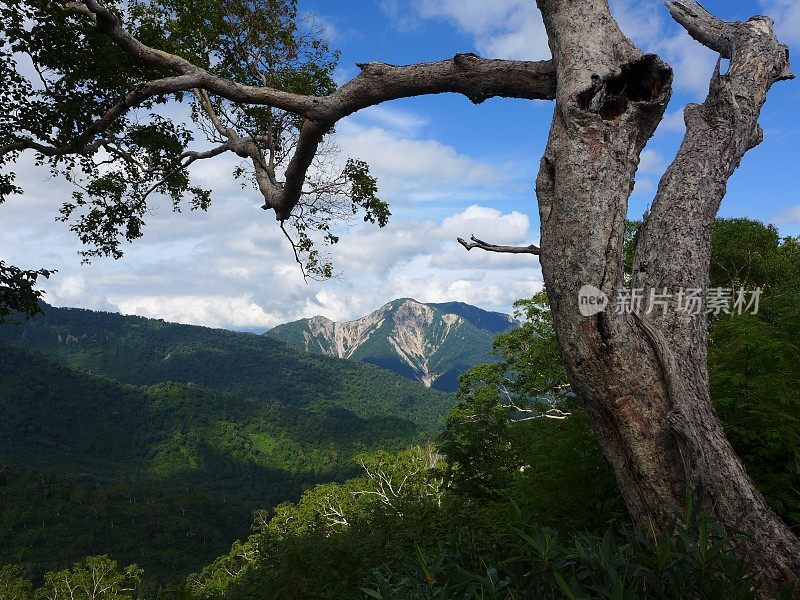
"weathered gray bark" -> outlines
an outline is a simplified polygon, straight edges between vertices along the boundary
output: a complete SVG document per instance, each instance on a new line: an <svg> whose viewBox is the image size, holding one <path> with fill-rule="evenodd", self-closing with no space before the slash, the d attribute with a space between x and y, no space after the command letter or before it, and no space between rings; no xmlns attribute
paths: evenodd
<svg viewBox="0 0 800 600"><path fill-rule="evenodd" d="M757 120L772 83L790 78L788 49L776 40L771 19L757 16L745 23L724 23L690 2L676 1L669 6L673 15L691 35L730 61L729 73L722 75L718 64L705 103L688 106L685 113L687 132L677 157L661 181L652 209L640 233L633 273L634 286L659 289L708 288L711 241L716 215L726 190L726 184L747 151L761 143L763 134ZM726 525L739 527L746 535L737 542L770 581L800 580L800 545L796 536L780 521L756 489L730 445L710 403L707 368L707 322L704 314L694 319L659 318L655 323L668 353L662 364L675 385L669 421L684 461L689 486Z"/></svg>
<svg viewBox="0 0 800 600"><path fill-rule="evenodd" d="M631 514L640 527L655 534L674 518L674 507L681 506L688 487L723 524L746 532L737 544L770 585L769 593L800 578L800 542L765 503L729 443L710 403L707 368L707 322L704 314L694 318L680 317L674 305L661 316L615 314L611 307L591 318L580 315L577 292L585 284L595 285L611 299L624 287L622 246L627 205L640 152L660 120L670 92L671 71L655 57L641 55L623 35L610 16L606 0L539 0L550 40L558 83L555 116L537 184L542 230L541 263L553 310L556 329L573 386L582 398L615 473ZM671 13L697 39L732 60L728 75L715 74L706 103L686 108L687 134L679 155L662 180L658 195L639 235L632 287L677 293L681 288L708 288L711 235L726 183L746 151L762 141L757 119L771 84L790 77L787 48L776 41L770 20L760 16L746 23L723 24L690 0L669 2Z"/></svg>
<svg viewBox="0 0 800 600"><path fill-rule="evenodd" d="M396 98L443 92L462 93L475 102L496 96L556 100L550 136L537 181L542 246L513 247L460 240L465 247L506 253L539 254L553 311L556 330L573 387L583 399L635 523L654 535L674 519L674 508L681 506L688 486L724 524L745 530L739 550L758 568L771 591L800 578L800 542L765 503L727 441L709 400L707 364L707 325L705 317L682 318L672 309L664 315L617 314L610 307L589 319L580 315L577 296L582 285L595 285L611 299L624 284L623 241L628 202L641 152L662 118L671 93L672 70L656 56L642 54L622 33L608 9L608 0L539 0L554 60L545 62L493 61L463 53L445 61L398 67L375 62L362 66L362 74L328 97L316 98L228 81L179 57L148 46L131 36L98 1L71 2L72 9L92 20L97 29L139 60L172 71L174 76L142 84L66 147L53 147L22 137L11 146L0 147L0 156L28 148L48 156L95 152L99 135L127 110L154 95L190 89L241 103L268 105L305 118L296 150L281 183L268 173L258 181L267 205L282 221L296 206L308 168L323 136L338 120L362 108ZM706 102L686 108L687 134L677 158L662 179L656 199L638 237L632 287L676 291L682 288L707 288L712 230L727 181L746 152L762 140L757 121L769 89L775 81L791 78L786 47L777 42L770 19L758 17L744 23L723 23L692 0L667 0L668 9L693 37L732 62L728 74L715 73ZM231 136L227 143L203 156L186 154L189 161L229 151L247 157L249 140Z"/></svg>
<svg viewBox="0 0 800 600"><path fill-rule="evenodd" d="M550 41L558 82L555 115L537 183L541 225L541 265L552 308L556 330L573 387L583 399L608 458L613 466L633 519L654 533L674 516L667 502L679 504L685 488L679 453L666 426L669 403L655 354L632 320L608 310L592 318L582 318L577 302L580 288L592 284L612 298L623 283L623 239L627 209L640 153L662 117L671 93L671 70L656 57L643 55L624 36L610 15L606 0L592 0L579 3L554 0L539 1Z"/></svg>

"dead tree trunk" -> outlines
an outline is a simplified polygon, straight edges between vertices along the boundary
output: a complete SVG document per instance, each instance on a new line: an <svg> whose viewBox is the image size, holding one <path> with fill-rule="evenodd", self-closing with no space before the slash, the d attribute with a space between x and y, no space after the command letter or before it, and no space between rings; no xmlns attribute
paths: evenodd
<svg viewBox="0 0 800 600"><path fill-rule="evenodd" d="M671 70L655 56L642 55L624 36L609 13L606 0L539 0L549 36L558 85L554 120L537 183L542 230L541 262L558 336L572 384L583 400L634 520L644 530L657 533L674 518L674 506L681 506L688 486L724 525L745 531L737 544L774 590L800 578L800 544L790 530L765 503L726 438L709 399L707 364L707 325L705 312L693 318L680 316L674 298L667 310L647 315L615 311L613 302L601 313L585 318L578 309L580 287L593 284L612 300L624 286L622 250L627 204L641 151L661 119L670 94ZM638 238L632 287L678 295L680 289L707 289L711 240L716 214L728 180L746 151L762 141L757 119L772 82L790 77L787 48L776 41L770 19L760 17L735 25L719 21L690 0L669 2L671 13L694 37L732 61L728 74L715 73L706 102L686 109L687 134L679 154L661 182L657 198Z"/></svg>
<svg viewBox="0 0 800 600"><path fill-rule="evenodd" d="M182 167L229 152L251 158L267 208L283 222L298 209L310 164L323 138L337 121L361 109L392 99L445 92L462 93L476 103L497 96L556 101L552 127L537 182L542 245L513 248L474 239L463 246L497 252L539 254L554 316L554 324L573 387L583 399L602 446L612 465L632 517L641 529L655 534L674 518L673 507L681 506L688 487L724 525L744 530L738 549L759 571L772 592L800 579L800 542L765 503L727 441L709 399L707 364L707 323L704 313L691 319L678 313L679 290L708 288L711 234L726 184L746 152L762 140L757 121L771 84L791 77L787 48L777 41L771 20L761 16L742 23L725 23L712 16L693 0L666 0L672 15L695 39L731 61L728 73L715 72L706 102L686 108L687 135L677 157L664 176L638 240L632 276L633 287L673 294L664 314L618 313L612 305L587 318L579 311L579 289L591 284L613 299L624 285L623 241L628 204L641 152L662 118L671 93L672 70L656 56L642 54L621 32L605 0L539 0L553 56L550 62L488 60L462 53L450 60L398 67L381 63L363 64L361 74L327 97L312 97L226 79L177 55L149 46L124 29L122 22L98 0L67 2L64 8L85 19L135 61L163 77L138 84L110 106L96 111L99 116L84 131L42 135L49 128L33 128L23 119L0 147L0 166L11 163L26 149L58 171L61 158L70 155L91 156L107 143L122 143L130 132L106 133L127 111L150 100L192 90L214 123L219 120L209 96L243 105L267 106L294 114L302 121L293 155L280 182L266 165L256 137L219 128L227 139L211 151L181 153ZM132 173L143 167L119 151ZM0 173L7 189L13 179Z"/></svg>

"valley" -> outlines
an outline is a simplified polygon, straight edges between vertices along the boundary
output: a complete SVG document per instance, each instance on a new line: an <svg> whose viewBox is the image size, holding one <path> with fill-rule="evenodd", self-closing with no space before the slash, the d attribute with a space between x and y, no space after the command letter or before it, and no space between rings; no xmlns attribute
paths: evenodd
<svg viewBox="0 0 800 600"><path fill-rule="evenodd" d="M168 323L158 320L43 305L44 314L23 323L0 325L0 562L23 564L36 575L78 558L112 549L119 560L139 561L153 579L182 577L227 550L235 539L246 536L255 510L273 508L319 483L344 480L358 472L356 458L360 453L381 449L396 451L433 438L454 401L452 397L373 365L306 353L272 337ZM48 540L35 540L45 530Z"/></svg>

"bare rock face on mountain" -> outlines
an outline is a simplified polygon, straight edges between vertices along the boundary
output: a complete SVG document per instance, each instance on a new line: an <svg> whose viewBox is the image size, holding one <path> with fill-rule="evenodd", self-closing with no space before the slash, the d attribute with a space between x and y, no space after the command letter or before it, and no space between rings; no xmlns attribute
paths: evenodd
<svg viewBox="0 0 800 600"><path fill-rule="evenodd" d="M338 323L321 316L301 320L276 327L267 334L305 349L310 352L367 362L389 369L434 388L445 391L454 391L458 384L458 375L464 370L476 364L492 360L491 347L494 336L515 326L513 319L506 314L488 312L463 303L426 304L410 299L400 299L391 302L363 318L350 322Z"/></svg>

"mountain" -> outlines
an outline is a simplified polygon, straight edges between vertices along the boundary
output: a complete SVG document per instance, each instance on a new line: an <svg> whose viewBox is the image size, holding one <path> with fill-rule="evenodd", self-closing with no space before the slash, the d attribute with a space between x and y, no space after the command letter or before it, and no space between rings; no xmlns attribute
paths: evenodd
<svg viewBox="0 0 800 600"><path fill-rule="evenodd" d="M438 390L450 392L457 390L460 373L476 364L491 361L491 349L494 336L515 326L515 322L509 315L486 311L464 303L425 304L409 298L392 301L361 319L343 323L338 323L321 316L301 320L278 326L265 335L305 349L310 353L350 359L379 366Z"/></svg>
<svg viewBox="0 0 800 600"><path fill-rule="evenodd" d="M44 313L19 325L0 325L0 343L35 351L85 372L137 386L151 386L163 382L177 382L232 395L255 402L302 408L340 407L362 418L384 416L407 419L422 429L437 429L454 400L449 396L425 390L390 372L371 366L324 356L311 355L272 337L166 322L159 320L72 308L58 308L44 305Z"/></svg>
<svg viewBox="0 0 800 600"><path fill-rule="evenodd" d="M427 306L431 307L443 313L456 315L480 329L486 330L495 335L506 332L517 324L511 316L505 313L487 311L465 303L459 302L450 302L446 303L428 303Z"/></svg>
<svg viewBox="0 0 800 600"><path fill-rule="evenodd" d="M87 555L108 552L121 561L139 561L153 577L179 579L226 550L235 539L245 536L254 510L272 508L318 483L345 479L357 472L356 454L381 449L395 451L431 438L454 401L452 396L433 391L376 366L311 354L271 338L108 313L43 306L45 313L19 325L0 325L0 564L15 562L36 573L68 564Z"/></svg>

